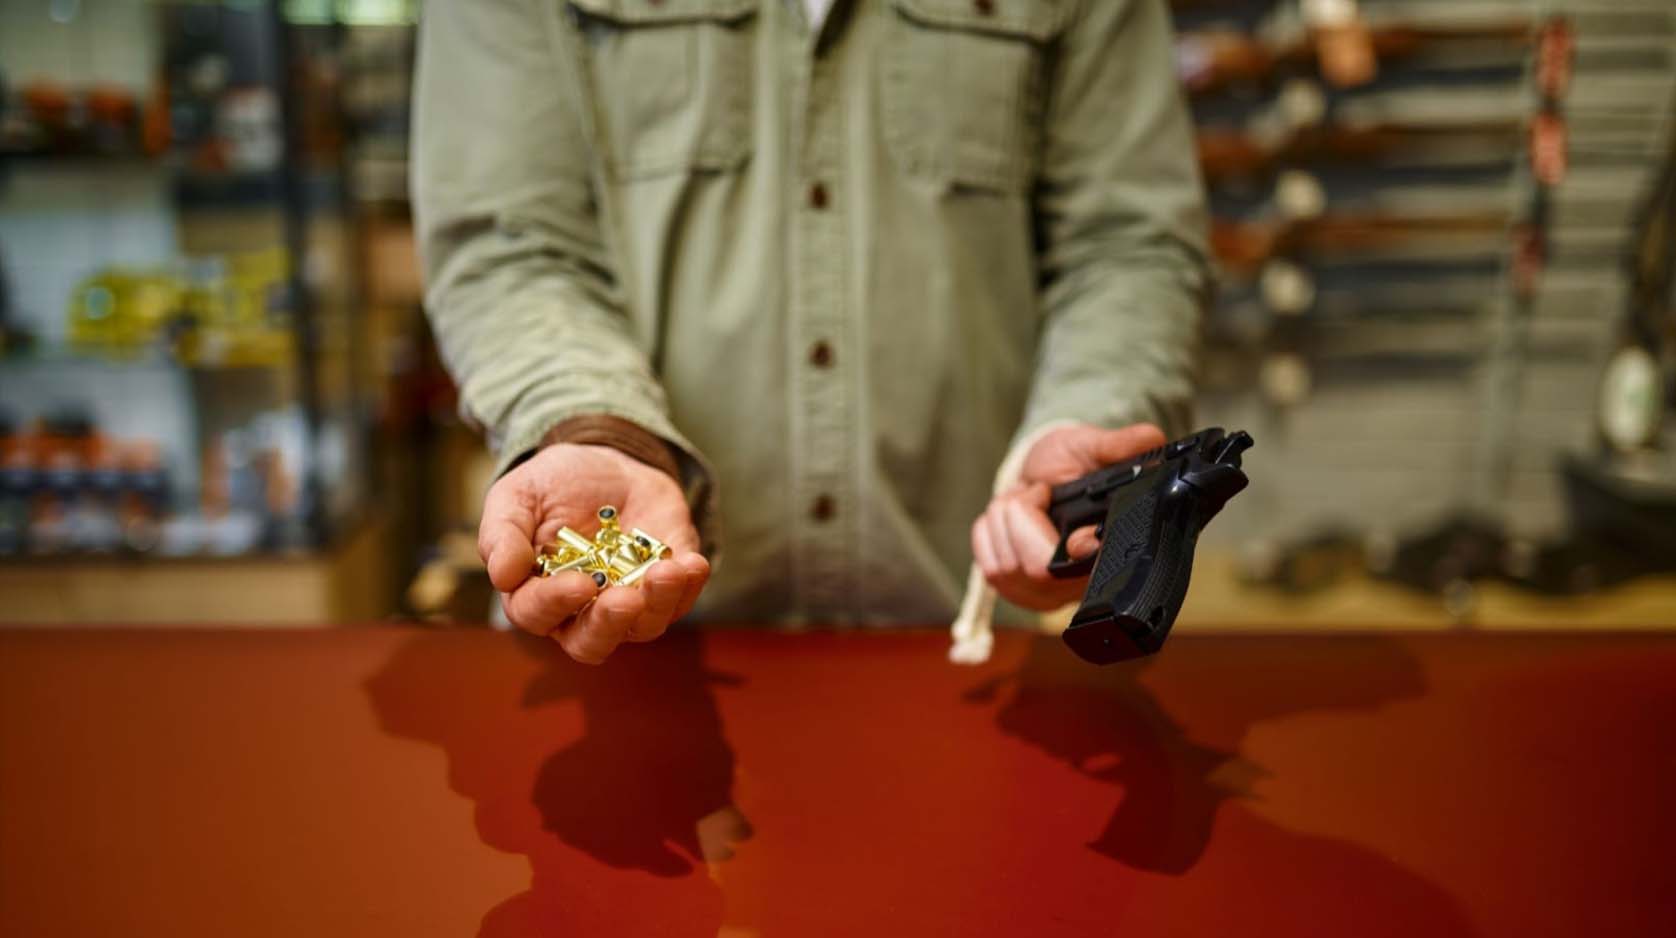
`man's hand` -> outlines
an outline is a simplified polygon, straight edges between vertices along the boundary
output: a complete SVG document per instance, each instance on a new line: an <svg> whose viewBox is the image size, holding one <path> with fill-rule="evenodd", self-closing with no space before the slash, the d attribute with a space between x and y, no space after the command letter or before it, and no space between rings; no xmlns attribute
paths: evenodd
<svg viewBox="0 0 1676 938"><path fill-rule="evenodd" d="M477 546L509 619L523 630L553 638L573 659L590 664L602 663L622 641L650 641L690 610L709 576L709 563L698 551L699 540L681 489L670 476L610 447L561 443L547 446L493 484L486 498ZM574 570L546 578L533 576L535 545L551 542L562 525L587 534L598 528L596 512L603 505L617 506L624 529L639 527L666 543L674 553L649 569L638 587L597 587L591 576Z"/></svg>
<svg viewBox="0 0 1676 938"><path fill-rule="evenodd" d="M1051 487L1165 444L1165 436L1157 426L1138 424L1116 430L1107 430L1087 425L1068 426L1050 432L1032 446L1025 460L1019 485L995 497L973 526L971 537L975 560L989 582L1001 596L1018 605L1041 611L1056 609L1080 598L1087 586L1087 578L1057 579L1046 571L1059 538L1047 515ZM1073 559L1087 556L1099 548L1091 526L1074 532L1067 547Z"/></svg>

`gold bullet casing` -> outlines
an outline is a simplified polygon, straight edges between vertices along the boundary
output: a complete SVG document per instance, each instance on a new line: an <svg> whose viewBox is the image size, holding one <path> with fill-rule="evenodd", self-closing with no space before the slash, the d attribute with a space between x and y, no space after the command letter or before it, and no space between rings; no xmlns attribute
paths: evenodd
<svg viewBox="0 0 1676 938"><path fill-rule="evenodd" d="M580 554L590 554L594 549L594 544L585 537L566 527L562 527L557 535L557 541Z"/></svg>
<svg viewBox="0 0 1676 938"><path fill-rule="evenodd" d="M633 538L645 551L649 555L660 559L668 557L673 552L670 548L654 537L637 528L631 532Z"/></svg>
<svg viewBox="0 0 1676 938"><path fill-rule="evenodd" d="M619 577L625 575L645 562L631 550L624 547L620 547L607 558L609 564Z"/></svg>
<svg viewBox="0 0 1676 938"><path fill-rule="evenodd" d="M560 529L553 544L543 547L536 558L536 574L550 576L569 570L603 575L609 584L629 586L638 584L653 564L671 555L671 549L653 536L637 528L625 534L620 527L617 510L612 506L603 506L598 513L600 528L592 540L567 527Z"/></svg>
<svg viewBox="0 0 1676 938"><path fill-rule="evenodd" d="M637 585L647 571L658 561L655 558L642 564L625 574L617 581L619 585L628 586Z"/></svg>

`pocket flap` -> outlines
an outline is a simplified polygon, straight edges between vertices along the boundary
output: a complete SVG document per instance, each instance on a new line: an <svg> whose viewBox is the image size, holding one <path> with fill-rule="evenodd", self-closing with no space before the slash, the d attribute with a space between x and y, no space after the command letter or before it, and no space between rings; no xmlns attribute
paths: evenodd
<svg viewBox="0 0 1676 938"><path fill-rule="evenodd" d="M896 9L907 18L928 25L979 32L1016 36L1044 43L1057 32L1062 14L1062 3L1058 0L890 0ZM1115 0L1095 0L1095 2L1115 2Z"/></svg>
<svg viewBox="0 0 1676 938"><path fill-rule="evenodd" d="M762 0L566 0L567 6L589 17L627 25L649 25L697 21L731 21L746 18L755 12Z"/></svg>

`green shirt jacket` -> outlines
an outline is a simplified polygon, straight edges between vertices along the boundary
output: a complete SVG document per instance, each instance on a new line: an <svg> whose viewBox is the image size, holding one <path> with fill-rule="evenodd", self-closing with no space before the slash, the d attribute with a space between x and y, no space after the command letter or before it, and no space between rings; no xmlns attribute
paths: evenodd
<svg viewBox="0 0 1676 938"><path fill-rule="evenodd" d="M431 320L469 419L486 430L505 467L531 450L551 427L571 416L606 413L636 422L680 451L685 486L707 544L725 548L696 615L710 620L869 624L946 622L959 603L972 523L992 495L992 475L1015 440L1067 419L1109 426L1152 420L1172 434L1187 430L1207 270L1203 195L1164 0L837 0L817 33L797 0L429 0L421 27L412 188Z"/></svg>

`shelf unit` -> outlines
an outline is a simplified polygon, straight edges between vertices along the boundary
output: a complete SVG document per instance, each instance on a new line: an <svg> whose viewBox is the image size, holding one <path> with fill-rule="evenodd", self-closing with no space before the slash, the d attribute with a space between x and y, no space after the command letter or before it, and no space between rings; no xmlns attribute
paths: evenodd
<svg viewBox="0 0 1676 938"><path fill-rule="evenodd" d="M47 621L157 619L157 609L201 603L211 619L262 621L347 609L326 586L343 558L367 555L383 529L371 499L372 400L367 328L356 264L356 226L336 78L342 25L307 3L114 0L99 4L7 4L0 18L0 173L0 366L0 573L7 621ZM234 599L241 581L250 594L244 611L210 600L216 582ZM157 489L148 502L135 494L138 465ZM366 574L365 594L386 596L385 575ZM166 614L180 622L205 618L184 607Z"/></svg>

